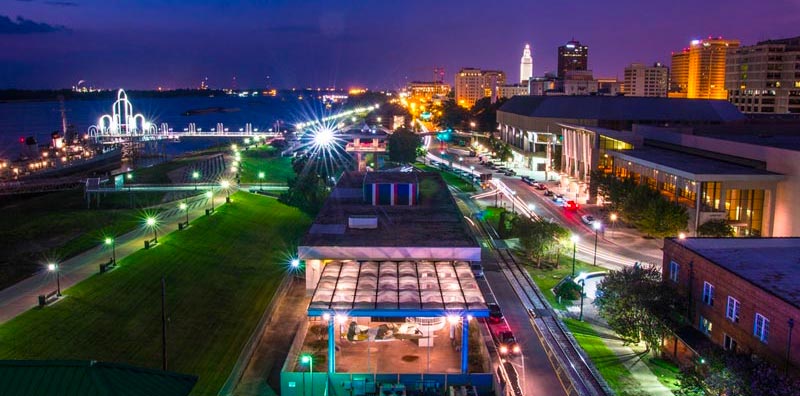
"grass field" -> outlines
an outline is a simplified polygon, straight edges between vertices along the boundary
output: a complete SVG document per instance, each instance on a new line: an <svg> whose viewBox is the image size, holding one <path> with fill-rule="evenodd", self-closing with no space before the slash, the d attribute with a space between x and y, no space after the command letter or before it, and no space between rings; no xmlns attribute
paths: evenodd
<svg viewBox="0 0 800 396"><path fill-rule="evenodd" d="M233 204L222 206L214 216L197 219L188 230L158 237L161 244L153 249L139 251L121 260L118 268L109 273L94 276L65 291L66 299L53 306L43 309L32 309L0 327L0 359L89 359L124 362L157 369L161 366L160 279L164 277L167 285L168 337L168 366L170 370L200 376L193 395L216 395L269 302L285 271L285 262L290 250L311 223L307 216L270 198L238 192Z"/></svg>
<svg viewBox="0 0 800 396"><path fill-rule="evenodd" d="M415 163L414 166L422 170L432 172L436 172L440 173L447 184L451 186L455 187L464 192L472 192L476 191L474 185L468 181L452 173L439 170L438 168L433 167L423 164L419 163Z"/></svg>
<svg viewBox="0 0 800 396"><path fill-rule="evenodd" d="M278 150L270 146L263 146L256 148L252 148L246 151L241 151L242 162L241 167L240 178L242 183L257 183L261 181L268 183L281 183L285 184L289 178L295 176L291 163L291 158L280 156ZM265 177L262 181L258 178L259 172L264 172Z"/></svg>
<svg viewBox="0 0 800 396"><path fill-rule="evenodd" d="M551 290L554 287L563 279L572 274L572 259L570 250L570 255L563 251L559 261L560 264L558 268L544 268L540 269L530 265L526 266L531 277L540 289L554 309L565 310L569 302L560 303L557 298ZM608 272L604 268L588 264L576 259L575 268L575 272L576 276L582 272Z"/></svg>
<svg viewBox="0 0 800 396"><path fill-rule="evenodd" d="M629 371L622 363L619 359L603 342L598 333L594 331L588 323L583 322L572 319L566 318L562 320L572 333L582 348L587 354L603 377L608 383L610 387L620 395L625 395L634 390L635 386L633 379Z"/></svg>

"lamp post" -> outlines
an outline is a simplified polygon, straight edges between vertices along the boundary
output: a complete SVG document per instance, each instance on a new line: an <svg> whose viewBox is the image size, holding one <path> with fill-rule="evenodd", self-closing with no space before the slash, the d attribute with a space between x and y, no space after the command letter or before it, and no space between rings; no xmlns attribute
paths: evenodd
<svg viewBox="0 0 800 396"><path fill-rule="evenodd" d="M49 271L54 272L55 272L56 276L57 288L56 295L60 297L61 296L60 283L60 268L58 264L54 263L49 263L47 267Z"/></svg>
<svg viewBox="0 0 800 396"><path fill-rule="evenodd" d="M185 226L183 227L188 227L189 223L189 211L188 206L186 202L183 202L179 204L180 211L181 210L185 211L186 217L185 222Z"/></svg>
<svg viewBox="0 0 800 396"><path fill-rule="evenodd" d="M195 171L192 172L192 178L194 182L195 186L195 190L197 190L198 186L197 185L200 174L199 172L195 170Z"/></svg>
<svg viewBox="0 0 800 396"><path fill-rule="evenodd" d="M116 264L116 255L115 251L116 243L115 238L111 237L106 237L104 240L104 244L107 245L111 245L112 249L112 262Z"/></svg>
<svg viewBox="0 0 800 396"><path fill-rule="evenodd" d="M262 190L263 190L263 180L265 177L265 172L261 171L258 173L259 185L259 189Z"/></svg>
<svg viewBox="0 0 800 396"><path fill-rule="evenodd" d="M572 267L572 273L571 277L574 278L575 273L576 253L576 247L578 239L578 236L574 234L570 235L570 239L573 245Z"/></svg>
<svg viewBox="0 0 800 396"><path fill-rule="evenodd" d="M305 354L301 356L301 362L309 365L310 382L310 386L311 390L310 394L313 395L313 358L311 355ZM305 393L305 388L304 390L304 395Z"/></svg>
<svg viewBox="0 0 800 396"><path fill-rule="evenodd" d="M147 217L146 220L146 225L151 228L152 228L154 237L154 239L153 239L155 243L158 243L157 238L157 226L156 228L157 223L156 219L153 217Z"/></svg>
<svg viewBox="0 0 800 396"><path fill-rule="evenodd" d="M585 279L581 279L580 282L581 286L580 301L580 308L579 321L582 321L583 315L584 302L584 298L585 292L584 294L585 286Z"/></svg>
<svg viewBox="0 0 800 396"><path fill-rule="evenodd" d="M594 251L593 260L593 265L596 266L597 253L598 237L599 230L602 228L602 224L598 221L593 222L593 227L595 231Z"/></svg>
<svg viewBox="0 0 800 396"><path fill-rule="evenodd" d="M133 197L132 193L131 184L133 177L133 173L129 171L126 175L127 182L129 194L129 199L131 208L133 208Z"/></svg>
<svg viewBox="0 0 800 396"><path fill-rule="evenodd" d="M215 209L214 207L213 192L214 191L210 190L205 193L205 196L209 199L211 204L211 208L209 213L213 213Z"/></svg>
<svg viewBox="0 0 800 396"><path fill-rule="evenodd" d="M231 187L230 181L226 180L222 180L220 183L220 187L224 190L226 191L226 203L230 203L230 185Z"/></svg>
<svg viewBox="0 0 800 396"><path fill-rule="evenodd" d="M618 215L615 213L611 213L609 217L609 218L612 223L612 239L614 236L615 223L618 218Z"/></svg>

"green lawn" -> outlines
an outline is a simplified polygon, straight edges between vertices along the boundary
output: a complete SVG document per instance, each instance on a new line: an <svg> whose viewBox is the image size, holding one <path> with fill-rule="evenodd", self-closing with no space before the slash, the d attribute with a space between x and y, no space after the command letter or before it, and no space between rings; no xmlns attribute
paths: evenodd
<svg viewBox="0 0 800 396"><path fill-rule="evenodd" d="M572 274L572 260L571 251L568 257L567 252L563 251L560 258L558 268L548 268L544 267L541 269L535 267L535 265L527 265L528 271L531 277L540 289L554 309L565 310L568 305L570 305L569 301L559 302L554 294L551 290L564 278ZM575 268L575 272L576 276L582 272L607 272L608 270L604 268L588 264L576 259Z"/></svg>
<svg viewBox="0 0 800 396"><path fill-rule="evenodd" d="M241 155L242 161L240 175L241 183L257 183L262 180L258 179L259 172L264 172L264 182L285 184L288 179L295 176L291 163L291 158L285 157L281 157L278 150L270 146L262 146L257 148L252 148L246 151L241 151Z"/></svg>
<svg viewBox="0 0 800 396"><path fill-rule="evenodd" d="M477 190L472 183L452 173L439 170L439 169L434 167L419 163L415 163L414 166L422 170L432 172L436 172L440 173L447 184L457 188L464 192L473 192Z"/></svg>
<svg viewBox="0 0 800 396"><path fill-rule="evenodd" d="M658 379L661 383L671 390L675 390L680 389L680 381L678 377L680 370L674 363L658 358L652 357L648 357L643 360L648 367Z"/></svg>
<svg viewBox="0 0 800 396"><path fill-rule="evenodd" d="M633 391L634 384L630 372L624 366L619 359L602 341L597 332L593 330L589 324L573 319L566 318L562 320L572 333L582 348L587 354L603 377L614 391L618 394L623 395Z"/></svg>
<svg viewBox="0 0 800 396"><path fill-rule="evenodd" d="M167 286L168 334L168 365L170 370L198 375L200 379L192 395L215 395L228 376L241 350L263 313L285 272L285 260L291 248L310 225L310 219L299 211L266 197L237 193L233 204L222 206L214 216L196 219L188 230L160 236L160 245L150 250L141 250L120 261L119 267L109 273L94 276L67 290L63 301L44 309L33 309L0 326L0 359L90 359L122 362L158 369L161 361L160 344L160 278L165 277Z"/></svg>

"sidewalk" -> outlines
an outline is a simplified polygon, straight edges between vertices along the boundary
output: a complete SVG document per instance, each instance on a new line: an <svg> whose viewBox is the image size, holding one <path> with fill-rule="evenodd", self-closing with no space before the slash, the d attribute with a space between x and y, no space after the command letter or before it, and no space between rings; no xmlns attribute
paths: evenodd
<svg viewBox="0 0 800 396"><path fill-rule="evenodd" d="M639 387L635 390L651 396L672 396L673 394L669 389L660 382L656 376L642 360L648 357L643 350L637 351L628 346L624 345L623 341L613 332L599 315L598 309L593 304L594 299L584 299L584 321L590 324L593 330L597 332L601 340L614 354L620 361L625 368L630 372L632 379L636 382ZM568 315L577 318L577 313L580 308L577 304L568 308Z"/></svg>
<svg viewBox="0 0 800 396"><path fill-rule="evenodd" d="M38 296L56 290L56 274L43 270L36 274L0 291L0 324L7 322L22 313L38 305ZM69 259L59 263L61 291L64 296L69 296L64 290L99 272L99 264L107 262L112 254L111 248L102 244L98 240L98 246ZM116 256L118 261L144 247L144 241L153 237L152 230L141 228L120 236L116 237ZM186 213L177 207L177 202L159 205L159 207L168 208L159 214L158 235L162 236L178 229L178 223L185 221ZM189 200L188 204L190 221L204 215L206 208L210 206L208 199L202 195ZM225 203L225 194L216 194L214 203L217 208Z"/></svg>

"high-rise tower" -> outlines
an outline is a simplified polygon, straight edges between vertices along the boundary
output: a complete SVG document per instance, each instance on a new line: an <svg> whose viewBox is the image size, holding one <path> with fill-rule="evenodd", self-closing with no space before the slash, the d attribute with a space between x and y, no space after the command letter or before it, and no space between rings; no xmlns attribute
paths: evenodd
<svg viewBox="0 0 800 396"><path fill-rule="evenodd" d="M531 55L530 45L526 44L524 48L523 55L521 59L520 68L520 83L527 84L529 79L533 76L533 59Z"/></svg>
<svg viewBox="0 0 800 396"><path fill-rule="evenodd" d="M692 99L720 99L724 100L728 98L727 92L725 88L726 66L726 56L729 50L739 47L739 41L719 38L709 38L701 40L693 40L688 50L672 55L672 63L673 91L669 97L684 97ZM685 84L685 92L681 85Z"/></svg>
<svg viewBox="0 0 800 396"><path fill-rule="evenodd" d="M564 79L568 71L588 71L588 47L573 39L563 46L558 47L558 78Z"/></svg>

